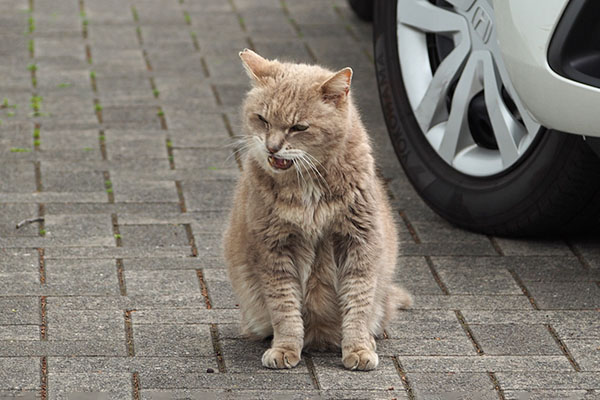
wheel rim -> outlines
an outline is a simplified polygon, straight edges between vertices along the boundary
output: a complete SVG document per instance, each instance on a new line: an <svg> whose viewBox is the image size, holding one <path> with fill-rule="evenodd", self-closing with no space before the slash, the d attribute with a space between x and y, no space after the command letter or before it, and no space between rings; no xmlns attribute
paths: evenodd
<svg viewBox="0 0 600 400"><path fill-rule="evenodd" d="M465 174L478 177L485 177L505 172L522 158L540 131L540 126L531 116L518 97L502 58L496 34L494 11L489 0L397 0L397 33L399 61L406 93L418 124L430 144L440 157L455 169ZM431 37L449 37L454 46L442 60L434 60L431 50Z"/></svg>

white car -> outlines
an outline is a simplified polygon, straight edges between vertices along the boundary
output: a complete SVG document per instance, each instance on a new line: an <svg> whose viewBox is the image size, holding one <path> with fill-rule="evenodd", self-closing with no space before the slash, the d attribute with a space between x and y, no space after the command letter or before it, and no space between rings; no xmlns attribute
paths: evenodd
<svg viewBox="0 0 600 400"><path fill-rule="evenodd" d="M600 51L600 0L594 0L362 0L352 0L351 5L358 11L373 11L375 61L381 102L391 140L406 174L418 192L431 208L450 221L465 228L494 235L537 235L579 232L598 226L600 211Z"/></svg>

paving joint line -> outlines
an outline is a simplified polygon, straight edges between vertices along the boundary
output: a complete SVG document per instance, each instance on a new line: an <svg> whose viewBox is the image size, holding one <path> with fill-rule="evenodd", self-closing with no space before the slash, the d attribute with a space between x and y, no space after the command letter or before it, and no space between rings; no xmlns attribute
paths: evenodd
<svg viewBox="0 0 600 400"><path fill-rule="evenodd" d="M220 337L218 327L218 325L214 323L211 323L210 326L211 339L213 347L214 353L215 354L219 372L221 373L225 373L227 372L222 350L220 344Z"/></svg>
<svg viewBox="0 0 600 400"><path fill-rule="evenodd" d="M124 270L123 259L121 258L117 258L115 263L116 265L117 274L119 283L119 287L120 295L123 296L127 296L126 285L125 281Z"/></svg>
<svg viewBox="0 0 600 400"><path fill-rule="evenodd" d="M198 257L198 251L192 229L191 224L187 223L184 226L186 232L187 240L188 238L188 243L191 247L192 257Z"/></svg>
<svg viewBox="0 0 600 400"><path fill-rule="evenodd" d="M46 275L45 260L44 256L45 252L44 248L37 248L38 254L39 272L39 276L40 284L44 285L46 282Z"/></svg>
<svg viewBox="0 0 600 400"><path fill-rule="evenodd" d="M114 194L114 190L112 181L110 176L110 172L107 170L102 172L103 174L105 189L107 195L108 201L108 203L113 204L115 203Z"/></svg>
<svg viewBox="0 0 600 400"><path fill-rule="evenodd" d="M116 247L122 247L122 238L120 233L117 214L113 213L112 215L111 213L111 221L113 229L113 233L116 244Z"/></svg>
<svg viewBox="0 0 600 400"><path fill-rule="evenodd" d="M48 377L47 358L46 356L42 356L40 360L40 399L43 400L47 400L48 395L47 393Z"/></svg>
<svg viewBox="0 0 600 400"><path fill-rule="evenodd" d="M431 273L434 279L438 286L441 290L444 295L450 295L450 293L448 289L442 280L437 271L430 256L425 256L425 259Z"/></svg>
<svg viewBox="0 0 600 400"><path fill-rule="evenodd" d="M139 373L137 372L133 372L132 375L132 396L133 400L140 400L140 391L141 389L140 384Z"/></svg>
<svg viewBox="0 0 600 400"><path fill-rule="evenodd" d="M579 262L586 271L590 271L592 268L590 264L585 258L584 256L578 248L569 240L565 240L566 243L571 251L575 256L578 260Z"/></svg>
<svg viewBox="0 0 600 400"><path fill-rule="evenodd" d="M420 244L422 243L417 233L412 224L409 220L404 211L399 211L399 214L404 224L408 230L409 233L416 244Z"/></svg>
<svg viewBox="0 0 600 400"><path fill-rule="evenodd" d="M581 372L581 368L575 359L570 352L568 348L564 342L560 338L558 334L553 327L549 324L545 324L546 327L558 346L559 346L563 354L568 360L573 368L577 372Z"/></svg>
<svg viewBox="0 0 600 400"><path fill-rule="evenodd" d="M47 297L45 296L40 296L40 318L41 316L40 325L40 340L45 341L47 340L48 333L47 318Z"/></svg>
<svg viewBox="0 0 600 400"><path fill-rule="evenodd" d="M134 357L135 355L133 328L131 318L131 313L136 310L129 309L124 311L124 320L126 340L126 345L128 357Z"/></svg>
<svg viewBox="0 0 600 400"><path fill-rule="evenodd" d="M486 236L492 245L495 251L501 256L505 256L504 252L497 241L496 238L490 235L486 235Z"/></svg>
<svg viewBox="0 0 600 400"><path fill-rule="evenodd" d="M45 226L45 203L38 203L38 219L39 217L38 226L38 235L42 237L44 237L46 233Z"/></svg>
<svg viewBox="0 0 600 400"><path fill-rule="evenodd" d="M184 19L192 41L193 46L196 52L199 53L201 49L199 44L197 38L196 32L192 30L191 17L189 13L185 8L181 7L184 3L184 1L180 0L179 3ZM200 53L200 62L202 71L206 78L210 78L210 75L208 67L204 57Z"/></svg>
<svg viewBox="0 0 600 400"><path fill-rule="evenodd" d="M208 291L208 288L204 280L203 273L204 272L200 269L196 269L196 274L198 279L200 290L205 302L206 309L212 309L212 306Z"/></svg>
<svg viewBox="0 0 600 400"><path fill-rule="evenodd" d="M316 390L321 390L321 386L317 375L316 370L313 359L311 354L305 353L304 356L305 361L313 386Z"/></svg>
<svg viewBox="0 0 600 400"><path fill-rule="evenodd" d="M484 355L484 352L482 348L478 342L477 342L471 329L468 325L461 311L459 310L454 310L456 316L459 322L465 333L468 337L472 343L478 355L480 356Z"/></svg>
<svg viewBox="0 0 600 400"><path fill-rule="evenodd" d="M360 46L359 46L363 53L368 59L372 63L376 62L371 55L366 48L363 47L359 37L356 33L347 19L343 15L341 11L337 5L334 2L332 5L334 10L338 17L343 23L346 30L350 35Z"/></svg>
<svg viewBox="0 0 600 400"><path fill-rule="evenodd" d="M503 390L500 385L498 380L494 373L495 372L488 372L488 375L498 395L499 399L500 400L506 400L506 398Z"/></svg>
<svg viewBox="0 0 600 400"><path fill-rule="evenodd" d="M540 309L535 300L527 288L524 283L515 271L511 268L507 268L508 271L511 275L521 290L523 294L527 297L534 310L538 310Z"/></svg>
<svg viewBox="0 0 600 400"><path fill-rule="evenodd" d="M409 379L408 379L407 375L402 366L397 356L391 356L392 361L395 367L397 372L401 379L404 388L409 400L415 400L415 396Z"/></svg>

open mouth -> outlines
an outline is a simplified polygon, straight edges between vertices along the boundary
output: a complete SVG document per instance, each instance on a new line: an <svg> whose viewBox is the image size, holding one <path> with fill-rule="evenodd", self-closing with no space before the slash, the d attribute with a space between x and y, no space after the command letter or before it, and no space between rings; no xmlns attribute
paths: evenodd
<svg viewBox="0 0 600 400"><path fill-rule="evenodd" d="M279 158L273 156L269 156L268 159L269 164L274 168L279 169L285 170L291 167L293 163L293 161L291 160Z"/></svg>

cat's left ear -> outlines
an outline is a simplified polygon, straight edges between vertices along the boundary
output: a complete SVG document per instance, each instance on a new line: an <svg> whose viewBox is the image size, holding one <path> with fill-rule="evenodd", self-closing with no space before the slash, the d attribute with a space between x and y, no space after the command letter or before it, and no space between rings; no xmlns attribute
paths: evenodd
<svg viewBox="0 0 600 400"><path fill-rule="evenodd" d="M260 56L260 55L249 49L245 49L238 54L242 60L245 69L250 78L251 78L257 83L262 83L265 78L276 74L277 62L268 60Z"/></svg>
<svg viewBox="0 0 600 400"><path fill-rule="evenodd" d="M351 81L353 73L351 67L347 67L337 72L330 78L321 85L320 89L324 100L327 101L331 101L338 105L347 98L350 88Z"/></svg>

